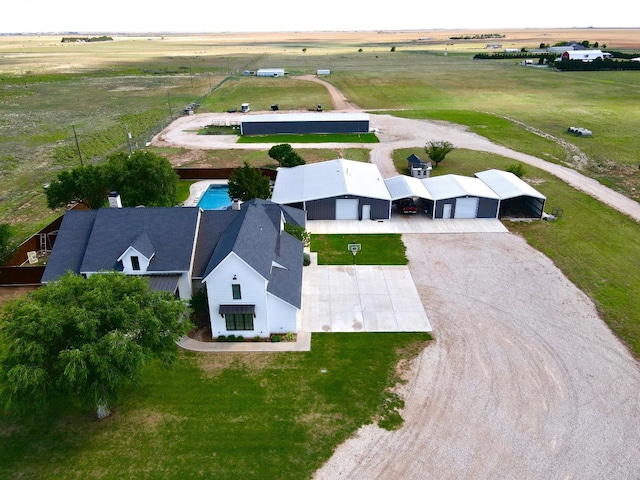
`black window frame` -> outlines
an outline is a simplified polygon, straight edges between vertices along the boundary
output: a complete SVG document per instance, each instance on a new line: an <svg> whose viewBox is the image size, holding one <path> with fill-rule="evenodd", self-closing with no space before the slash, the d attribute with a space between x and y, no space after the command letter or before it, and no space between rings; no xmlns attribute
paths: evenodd
<svg viewBox="0 0 640 480"><path fill-rule="evenodd" d="M247 331L254 330L254 314L238 313L228 313L224 315L225 319L225 325L227 331Z"/></svg>
<svg viewBox="0 0 640 480"><path fill-rule="evenodd" d="M132 270L135 271L139 271L141 270L140 265L139 257L137 256L131 256L131 260Z"/></svg>
<svg viewBox="0 0 640 480"><path fill-rule="evenodd" d="M239 284L232 284L232 298L235 300L240 300L242 299L241 290L241 285Z"/></svg>

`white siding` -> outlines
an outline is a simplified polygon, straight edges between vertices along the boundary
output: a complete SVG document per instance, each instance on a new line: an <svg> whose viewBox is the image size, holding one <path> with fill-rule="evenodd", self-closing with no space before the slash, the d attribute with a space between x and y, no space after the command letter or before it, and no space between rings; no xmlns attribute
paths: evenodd
<svg viewBox="0 0 640 480"><path fill-rule="evenodd" d="M275 296L267 293L267 304L269 312L269 333L285 334L290 332L294 333L297 332L297 319L299 310Z"/></svg>
<svg viewBox="0 0 640 480"><path fill-rule="evenodd" d="M268 309L266 295L266 280L235 254L231 252L203 281L206 285L211 321L212 334L214 338L220 335L242 335L248 338L258 335L265 337L269 335ZM255 305L254 331L227 331L224 317L219 316L219 308L221 304ZM232 293L232 284L241 284L241 300L234 300Z"/></svg>

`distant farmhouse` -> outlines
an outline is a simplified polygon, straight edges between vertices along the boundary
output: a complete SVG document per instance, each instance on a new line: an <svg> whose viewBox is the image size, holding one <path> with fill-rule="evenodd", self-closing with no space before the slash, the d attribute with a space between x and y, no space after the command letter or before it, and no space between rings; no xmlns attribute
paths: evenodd
<svg viewBox="0 0 640 480"><path fill-rule="evenodd" d="M591 62L597 59L601 59L612 58L613 56L612 54L598 50L574 50L570 51L566 51L562 53L561 58L563 60L580 60L584 62Z"/></svg>

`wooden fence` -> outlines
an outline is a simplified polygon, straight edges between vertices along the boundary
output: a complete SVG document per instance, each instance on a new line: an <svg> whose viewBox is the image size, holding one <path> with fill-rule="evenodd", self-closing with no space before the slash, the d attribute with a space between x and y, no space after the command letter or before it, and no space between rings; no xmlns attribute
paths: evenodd
<svg viewBox="0 0 640 480"><path fill-rule="evenodd" d="M32 265L28 263L28 252L35 252L50 251L53 247L56 236L63 219L62 215L23 242L16 250L11 258L0 267L0 286L40 285L45 265ZM228 179L234 168L175 168L176 172L182 180ZM275 180L277 172L271 169L261 169L263 175ZM71 209L87 209L82 205L76 205Z"/></svg>

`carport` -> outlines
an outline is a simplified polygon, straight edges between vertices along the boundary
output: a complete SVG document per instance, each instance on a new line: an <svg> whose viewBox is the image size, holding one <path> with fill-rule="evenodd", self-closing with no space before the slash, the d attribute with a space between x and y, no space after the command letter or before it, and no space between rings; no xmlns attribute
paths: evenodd
<svg viewBox="0 0 640 480"><path fill-rule="evenodd" d="M393 202L405 198L418 198L422 200L423 205L425 212L433 212L434 199L430 192L427 189L421 179L404 175L400 175L385 179L385 184Z"/></svg>
<svg viewBox="0 0 640 480"><path fill-rule="evenodd" d="M433 209L427 213L433 218L461 218L498 218L499 196L481 180L477 178L466 177L458 175L449 174L420 180L433 199Z"/></svg>
<svg viewBox="0 0 640 480"><path fill-rule="evenodd" d="M543 214L546 200L546 197L514 174L509 172L493 169L480 172L474 175L481 180L493 190L500 197L499 214L499 218L509 217L512 218L541 218Z"/></svg>

